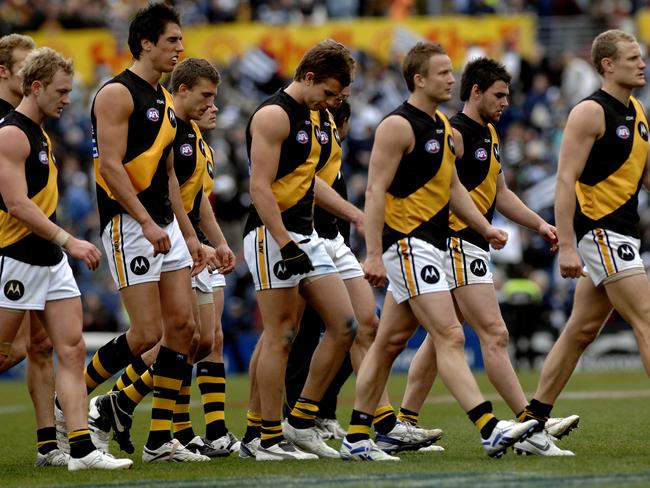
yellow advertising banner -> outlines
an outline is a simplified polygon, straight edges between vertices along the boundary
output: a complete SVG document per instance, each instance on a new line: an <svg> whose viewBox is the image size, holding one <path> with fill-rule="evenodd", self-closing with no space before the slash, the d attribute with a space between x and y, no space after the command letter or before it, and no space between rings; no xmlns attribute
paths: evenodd
<svg viewBox="0 0 650 488"><path fill-rule="evenodd" d="M350 21L329 22L321 25L295 25L271 26L259 23L217 24L183 29L183 41L187 56L206 58L223 65L252 48L257 47L274 57L285 74L291 73L306 50L316 43L327 38L333 38L353 48L364 50L383 61L410 48L418 39L442 43L456 66L460 66L468 48L472 46L480 46L488 56L500 56L506 41L525 57L533 56L534 52L536 29L535 17L524 15L513 16L447 17L417 17L401 22L395 22L388 19L363 18ZM116 42L110 31L103 29L72 30L44 30L31 34L39 46L47 45L74 59L77 70L85 81L91 83L95 82L95 71L98 65L105 64L114 74L130 64L130 55L125 41Z"/></svg>
<svg viewBox="0 0 650 488"><path fill-rule="evenodd" d="M650 44L650 9L642 9L636 14L637 30L637 38L640 43L646 45Z"/></svg>

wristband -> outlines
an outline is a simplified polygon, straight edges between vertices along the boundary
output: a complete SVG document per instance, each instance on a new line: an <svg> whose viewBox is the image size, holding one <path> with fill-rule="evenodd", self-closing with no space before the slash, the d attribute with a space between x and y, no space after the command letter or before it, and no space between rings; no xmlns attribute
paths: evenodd
<svg viewBox="0 0 650 488"><path fill-rule="evenodd" d="M52 242L62 247L66 247L65 246L71 236L69 233L62 229L60 229L57 233L52 240Z"/></svg>

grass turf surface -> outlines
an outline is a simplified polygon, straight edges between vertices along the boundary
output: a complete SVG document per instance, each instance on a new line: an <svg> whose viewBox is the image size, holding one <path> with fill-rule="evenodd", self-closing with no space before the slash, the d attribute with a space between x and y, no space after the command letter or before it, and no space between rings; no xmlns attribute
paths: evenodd
<svg viewBox="0 0 650 488"><path fill-rule="evenodd" d="M140 459L141 448L146 438L149 420L148 401L136 411L133 434L136 447L133 470L117 472L70 472L60 468L36 469L32 467L35 455L35 424L25 384L0 380L0 486L137 486L141 487L276 486L450 487L469 486L475 487L600 486L650 486L650 425L647 421L647 407L650 390L647 377L643 372L576 373L552 414L560 416L575 413L581 415L580 428L559 443L562 448L573 450L577 456L572 458L546 458L516 455L511 451L501 460L492 460L483 453L477 432L440 382L436 382L420 417L421 425L444 428L445 435L439 443L447 450L442 453L403 453L399 463L350 463L334 460L264 463L240 459L235 455L207 463L143 465ZM232 376L228 378L226 419L230 430L240 437L245 428L247 381L246 376ZM348 422L353 400L353 381L347 381L339 399L339 418L344 427ZM483 374L476 375L485 395L494 402L496 415L502 418L512 418L512 414L496 395ZM405 375L394 375L389 384L394 406L398 408L405 381ZM203 418L197 389L193 393L192 419L197 433L203 433ZM521 380L528 397L535 388L538 373L521 374ZM112 453L118 454L117 444L111 443ZM337 449L340 441L330 443Z"/></svg>

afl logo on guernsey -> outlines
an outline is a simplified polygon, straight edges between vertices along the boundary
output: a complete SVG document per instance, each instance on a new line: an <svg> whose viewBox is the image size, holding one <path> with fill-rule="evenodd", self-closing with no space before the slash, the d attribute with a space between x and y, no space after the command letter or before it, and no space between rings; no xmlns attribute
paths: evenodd
<svg viewBox="0 0 650 488"><path fill-rule="evenodd" d="M183 144L180 148L180 154L184 156L190 156L193 154L193 150L191 145L186 143L187 144Z"/></svg>
<svg viewBox="0 0 650 488"><path fill-rule="evenodd" d="M160 117L160 115L159 111L155 108L149 108L146 113L147 118L151 121L155 122L159 121Z"/></svg>
<svg viewBox="0 0 650 488"><path fill-rule="evenodd" d="M437 139L432 139L426 142L424 147L426 152L433 154L439 153L440 149L440 144Z"/></svg>
<svg viewBox="0 0 650 488"><path fill-rule="evenodd" d="M302 130L301 130L297 133L296 138L297 142L301 144L305 144L309 141L309 137L306 131Z"/></svg>
<svg viewBox="0 0 650 488"><path fill-rule="evenodd" d="M40 151L38 156L39 160L42 164L48 164L49 162L48 153L45 151Z"/></svg>
<svg viewBox="0 0 650 488"><path fill-rule="evenodd" d="M627 126L621 125L616 128L616 134L619 138L624 139L628 139L630 136L630 131Z"/></svg>
<svg viewBox="0 0 650 488"><path fill-rule="evenodd" d="M480 161L484 161L488 159L488 154L486 149L481 147L482 148L478 148L475 152L475 158Z"/></svg>
<svg viewBox="0 0 650 488"><path fill-rule="evenodd" d="M640 121L638 125L638 130L640 135L644 141L648 141L648 129L644 123L645 122Z"/></svg>

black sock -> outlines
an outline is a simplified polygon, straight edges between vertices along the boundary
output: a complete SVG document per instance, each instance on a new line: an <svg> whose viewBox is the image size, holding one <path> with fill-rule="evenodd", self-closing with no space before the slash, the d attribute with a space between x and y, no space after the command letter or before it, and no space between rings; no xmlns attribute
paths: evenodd
<svg viewBox="0 0 650 488"><path fill-rule="evenodd" d="M373 415L355 410L352 411L350 424L345 438L351 443L369 439L369 433L374 417Z"/></svg>
<svg viewBox="0 0 650 488"><path fill-rule="evenodd" d="M489 438L495 426L497 425L498 421L492 412L493 408L491 402L485 401L467 412L469 419L476 425L480 432L482 438L485 439Z"/></svg>
<svg viewBox="0 0 650 488"><path fill-rule="evenodd" d="M56 427L46 427L37 430L37 448L39 453L44 455L58 448L56 437Z"/></svg>

